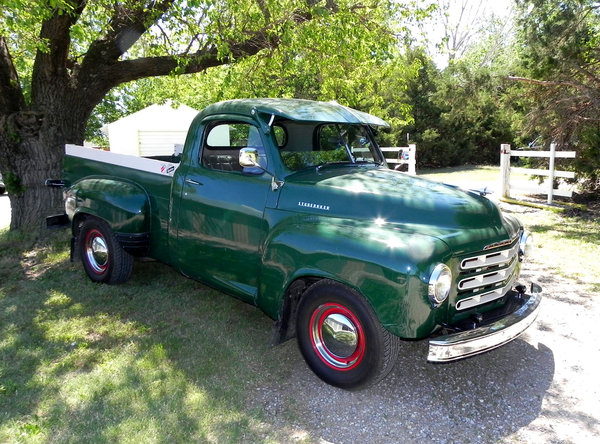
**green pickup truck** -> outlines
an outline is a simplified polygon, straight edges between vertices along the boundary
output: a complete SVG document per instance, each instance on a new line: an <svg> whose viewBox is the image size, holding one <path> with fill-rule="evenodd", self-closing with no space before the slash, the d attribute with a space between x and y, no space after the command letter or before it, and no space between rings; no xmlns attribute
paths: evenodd
<svg viewBox="0 0 600 444"><path fill-rule="evenodd" d="M510 342L531 325L538 313L542 290L532 283L530 292L517 281L530 237L516 218L504 214L480 192L466 191L389 169L373 135L387 123L377 117L330 102L283 99L243 99L212 104L199 113L191 125L182 154L145 159L67 144L63 178L47 184L65 187L66 214L48 218L49 226L68 222L72 228L72 259L80 259L90 280L116 285L129 279L135 256L155 258L194 279L255 305L275 321L275 344L295 337L308 366L327 383L348 389L368 385L382 379L392 368L404 340L429 338L428 361L445 362L472 356Z"/></svg>

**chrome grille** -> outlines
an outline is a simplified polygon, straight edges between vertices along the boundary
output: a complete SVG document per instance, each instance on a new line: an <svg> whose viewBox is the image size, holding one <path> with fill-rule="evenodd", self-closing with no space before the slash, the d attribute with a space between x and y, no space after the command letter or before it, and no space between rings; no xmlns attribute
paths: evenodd
<svg viewBox="0 0 600 444"><path fill-rule="evenodd" d="M518 275L519 261L518 257L519 249L519 242L516 238L511 245L504 249L492 252L485 252L462 259L460 263L460 273L458 278L456 310L466 310L498 299L511 289Z"/></svg>
<svg viewBox="0 0 600 444"><path fill-rule="evenodd" d="M461 270L469 270L483 267L487 267L500 264L505 263L516 255L518 255L519 243L515 241L515 244L509 248L501 251L479 255L465 259L461 263Z"/></svg>
<svg viewBox="0 0 600 444"><path fill-rule="evenodd" d="M458 285L458 290L469 290L486 286L495 284L499 282L502 282L513 273L518 261L512 260L508 268L499 269L488 273L478 275L461 280Z"/></svg>

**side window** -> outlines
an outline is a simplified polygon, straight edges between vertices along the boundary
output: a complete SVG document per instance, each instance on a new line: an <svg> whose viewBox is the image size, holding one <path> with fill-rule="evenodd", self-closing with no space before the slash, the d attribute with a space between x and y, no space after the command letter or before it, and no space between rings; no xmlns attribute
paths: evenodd
<svg viewBox="0 0 600 444"><path fill-rule="evenodd" d="M241 148L249 147L258 149L259 155L259 163L266 169L266 156L262 141L257 127L247 123L235 122L220 122L210 127L203 146L201 162L204 166L215 170L240 172L257 174L263 171L257 168L244 168L239 165L239 152Z"/></svg>
<svg viewBox="0 0 600 444"><path fill-rule="evenodd" d="M273 133L278 148L283 148L287 143L287 133L284 127L283 127L279 125L274 125L272 128Z"/></svg>

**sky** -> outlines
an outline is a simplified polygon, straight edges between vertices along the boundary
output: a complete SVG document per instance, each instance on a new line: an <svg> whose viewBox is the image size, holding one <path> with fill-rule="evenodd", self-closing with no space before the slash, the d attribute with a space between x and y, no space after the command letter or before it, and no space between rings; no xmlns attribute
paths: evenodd
<svg viewBox="0 0 600 444"><path fill-rule="evenodd" d="M475 29L493 15L500 18L507 18L513 11L513 4L514 0L439 0L440 4L449 4L447 21L451 28L456 28L459 35L466 32L468 33ZM444 36L444 30L443 19L438 14L434 14L431 22L426 25L424 30L428 41L428 46L437 66L442 68L448 64L448 55L436 51L436 45L440 43ZM464 12L461 18L461 11L464 5ZM460 22L460 26L456 27Z"/></svg>

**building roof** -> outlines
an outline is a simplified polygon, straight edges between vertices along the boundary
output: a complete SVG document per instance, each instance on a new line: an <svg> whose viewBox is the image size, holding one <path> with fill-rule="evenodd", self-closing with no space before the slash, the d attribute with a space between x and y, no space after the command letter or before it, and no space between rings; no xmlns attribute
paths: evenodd
<svg viewBox="0 0 600 444"><path fill-rule="evenodd" d="M103 126L101 130L105 135L109 135L112 128L118 128L123 127L135 130L158 130L162 129L181 130L187 130L191 121L197 115L198 111L181 103L176 109L172 107L170 102L161 105L155 104L149 106L139 111L135 112Z"/></svg>

